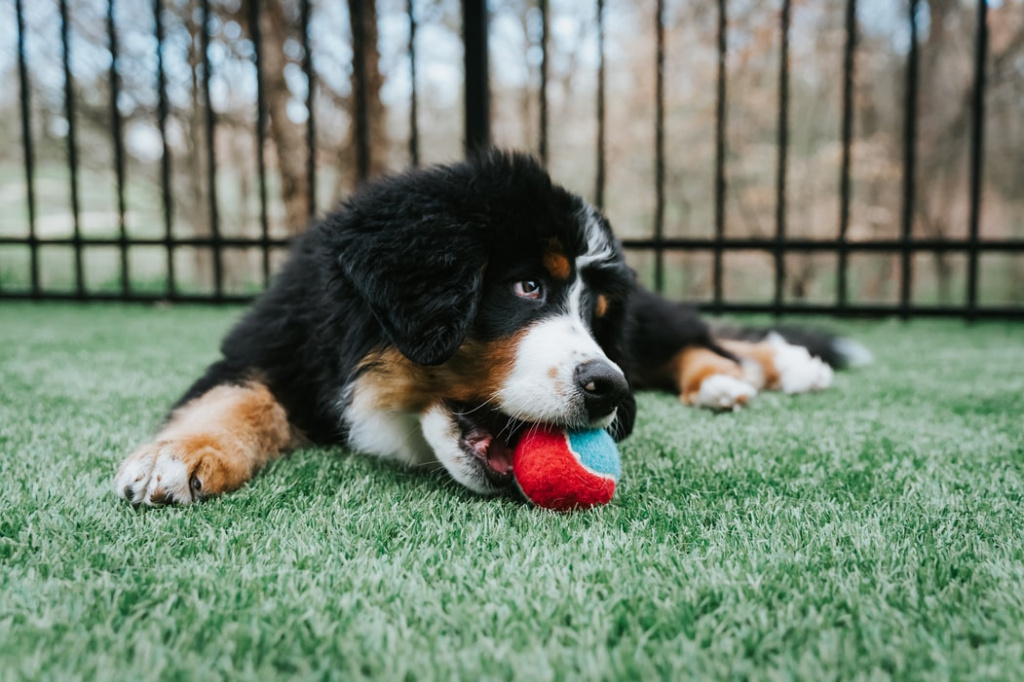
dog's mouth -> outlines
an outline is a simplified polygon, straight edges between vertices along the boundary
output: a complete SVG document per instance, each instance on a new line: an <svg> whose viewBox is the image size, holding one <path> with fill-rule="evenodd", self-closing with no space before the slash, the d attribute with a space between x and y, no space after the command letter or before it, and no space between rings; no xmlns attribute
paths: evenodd
<svg viewBox="0 0 1024 682"><path fill-rule="evenodd" d="M477 461L485 477L494 487L506 487L513 482L513 460L516 446L528 423L516 419L487 406L476 406L457 404L453 410L460 433L459 444L462 450Z"/></svg>

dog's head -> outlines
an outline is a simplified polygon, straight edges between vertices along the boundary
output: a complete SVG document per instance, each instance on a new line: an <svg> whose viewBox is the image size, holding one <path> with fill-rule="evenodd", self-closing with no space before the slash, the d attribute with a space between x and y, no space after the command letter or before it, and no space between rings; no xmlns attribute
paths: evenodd
<svg viewBox="0 0 1024 682"><path fill-rule="evenodd" d="M424 435L440 461L457 481L478 492L493 492L510 484L512 454L519 435L532 424L545 423L571 429L606 428L619 439L631 432L635 409L623 359L626 311L635 281L604 217L580 198L553 184L545 171L529 156L492 152L469 162L413 172L371 184L356 194L330 228L337 273L363 301L382 332L382 342L362 363L379 377L382 408L421 413Z"/></svg>

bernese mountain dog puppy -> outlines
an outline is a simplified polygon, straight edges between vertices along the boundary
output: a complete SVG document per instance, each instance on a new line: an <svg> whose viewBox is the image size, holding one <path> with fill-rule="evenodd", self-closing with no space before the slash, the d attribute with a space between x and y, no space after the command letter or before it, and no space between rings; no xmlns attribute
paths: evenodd
<svg viewBox="0 0 1024 682"><path fill-rule="evenodd" d="M639 287L606 218L581 198L554 184L543 168L530 156L492 151L466 162L413 171L365 184L345 204L298 239L286 267L222 343L222 357L178 400L154 439L128 456L115 476L115 492L137 506L196 502L241 487L267 462L293 448L315 444L338 445L412 466L440 463L454 480L481 495L513 490L511 464L517 438L532 424L545 423L571 429L606 428L618 440L631 434L636 410L633 391L646 388L675 391L686 404L722 409L737 408L765 388L796 392L824 389L832 380L832 368L847 355L837 339L814 334L790 344L798 334L714 331L690 308L663 299Z"/></svg>

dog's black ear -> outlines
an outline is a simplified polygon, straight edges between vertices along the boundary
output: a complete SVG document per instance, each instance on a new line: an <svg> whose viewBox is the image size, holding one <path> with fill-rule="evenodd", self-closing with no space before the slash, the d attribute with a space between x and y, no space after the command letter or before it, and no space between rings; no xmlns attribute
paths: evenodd
<svg viewBox="0 0 1024 682"><path fill-rule="evenodd" d="M392 213L384 214L355 209L328 219L329 239L335 267L362 298L390 341L409 359L420 365L438 365L449 359L465 339L475 317L480 298L486 255L477 227L446 216L410 216Z"/></svg>

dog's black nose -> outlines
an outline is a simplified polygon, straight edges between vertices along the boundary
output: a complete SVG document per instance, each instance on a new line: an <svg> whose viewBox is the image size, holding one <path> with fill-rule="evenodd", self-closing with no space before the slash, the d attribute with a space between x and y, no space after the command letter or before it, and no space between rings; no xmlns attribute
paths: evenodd
<svg viewBox="0 0 1024 682"><path fill-rule="evenodd" d="M598 360L584 363L578 366L575 371L575 379L583 395L585 407L590 418L597 419L608 415L629 395L629 386L623 374L608 362Z"/></svg>

